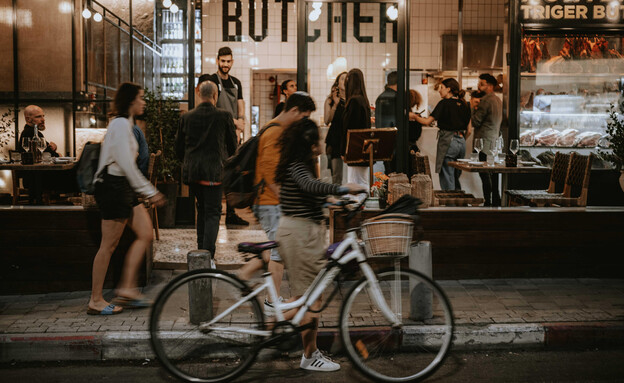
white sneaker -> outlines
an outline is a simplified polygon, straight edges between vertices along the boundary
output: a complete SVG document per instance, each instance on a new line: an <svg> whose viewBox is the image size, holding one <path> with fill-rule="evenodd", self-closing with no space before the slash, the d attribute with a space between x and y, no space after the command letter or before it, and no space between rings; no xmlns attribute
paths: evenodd
<svg viewBox="0 0 624 383"><path fill-rule="evenodd" d="M265 297L264 304L264 311L265 315L270 316L276 315L275 314L275 309L272 303L273 302L269 302ZM281 304L284 300L283 297L279 296L281 297L278 297L278 300Z"/></svg>
<svg viewBox="0 0 624 383"><path fill-rule="evenodd" d="M311 356L311 358L306 358L304 353L301 358L300 368L313 371L322 371L327 372L336 371L340 369L340 365L334 362L326 356L322 354L320 350L317 349Z"/></svg>

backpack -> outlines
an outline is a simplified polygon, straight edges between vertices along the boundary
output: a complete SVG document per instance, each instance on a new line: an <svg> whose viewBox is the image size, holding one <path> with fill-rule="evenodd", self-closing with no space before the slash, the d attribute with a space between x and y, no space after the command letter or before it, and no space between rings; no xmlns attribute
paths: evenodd
<svg viewBox="0 0 624 383"><path fill-rule="evenodd" d="M95 192L95 186L96 172L98 167L101 145L101 143L97 143L87 142L83 150L77 165L77 181L81 192L92 196Z"/></svg>
<svg viewBox="0 0 624 383"><path fill-rule="evenodd" d="M234 155L227 159L224 165L223 187L228 205L231 207L240 209L252 206L257 196L258 192L264 185L264 179L257 184L254 183L255 179L255 172L258 153L258 147L261 135L270 127L279 124L270 124L261 130L258 134L247 141L240 146Z"/></svg>

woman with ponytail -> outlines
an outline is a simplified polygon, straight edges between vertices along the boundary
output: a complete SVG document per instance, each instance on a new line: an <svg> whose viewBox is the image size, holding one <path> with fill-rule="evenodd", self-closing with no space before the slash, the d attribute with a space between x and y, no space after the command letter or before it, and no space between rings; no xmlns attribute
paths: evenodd
<svg viewBox="0 0 624 383"><path fill-rule="evenodd" d="M436 173L439 173L440 186L442 190L460 190L461 186L459 182L461 171L448 166L448 161L455 161L459 158L463 158L465 154L466 146L465 138L471 115L470 109L464 98L465 96L465 91L461 89L458 82L452 78L447 78L440 83L438 91L442 99L437 105L429 117L424 117L416 116L416 120L424 125L429 125L435 120L439 127L436 161Z"/></svg>
<svg viewBox="0 0 624 383"><path fill-rule="evenodd" d="M280 183L280 202L282 214L276 236L280 246L279 251L288 272L292 300L299 298L312 283L320 270L326 266L327 260L324 254L326 246L326 228L323 206L329 196L359 193L368 189L355 184L340 185L324 183L317 179L315 165L321 150L320 135L318 125L312 120L304 118L285 130L280 139L281 156L275 174L276 181ZM299 368L317 371L334 371L340 368L339 364L332 361L318 350L316 340L318 321L318 314L313 314L321 308L321 298L312 305L310 312L306 313L301 325L314 322L313 327L301 332L304 351Z"/></svg>

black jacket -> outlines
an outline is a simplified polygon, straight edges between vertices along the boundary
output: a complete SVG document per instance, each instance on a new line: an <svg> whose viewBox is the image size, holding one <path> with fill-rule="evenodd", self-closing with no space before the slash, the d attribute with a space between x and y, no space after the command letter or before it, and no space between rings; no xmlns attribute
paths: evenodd
<svg viewBox="0 0 624 383"><path fill-rule="evenodd" d="M176 137L176 154L182 162L182 179L185 184L195 183L200 181L221 182L223 175L223 166L226 159L235 153L236 147L236 138L235 127L230 113L206 102L199 105L195 108L181 116L179 128Z"/></svg>
<svg viewBox="0 0 624 383"><path fill-rule="evenodd" d="M387 87L377 98L375 104L375 113L376 127L380 128L397 127L396 105L397 91Z"/></svg>
<svg viewBox="0 0 624 383"><path fill-rule="evenodd" d="M25 151L22 145L22 138L26 137L31 138L35 137L34 136L34 127L27 124L26 124L19 138L19 141L17 147L19 152L25 152ZM44 152L50 152L52 157L59 157L59 155L56 151L52 150L49 144L49 142ZM43 138L44 138L43 132L39 131L38 132L38 137Z"/></svg>
<svg viewBox="0 0 624 383"><path fill-rule="evenodd" d="M342 143L342 156L346 152L347 138L347 131L353 129L371 129L371 114L370 107L363 96L359 95L358 96L354 96L349 100L347 102L343 116L343 129L344 133ZM367 161L365 165L369 164Z"/></svg>
<svg viewBox="0 0 624 383"><path fill-rule="evenodd" d="M336 108L335 112L325 139L326 146L329 150L328 154L330 154L332 158L340 158L342 153L342 143L344 134L343 127L343 119L345 102L341 99L338 104Z"/></svg>

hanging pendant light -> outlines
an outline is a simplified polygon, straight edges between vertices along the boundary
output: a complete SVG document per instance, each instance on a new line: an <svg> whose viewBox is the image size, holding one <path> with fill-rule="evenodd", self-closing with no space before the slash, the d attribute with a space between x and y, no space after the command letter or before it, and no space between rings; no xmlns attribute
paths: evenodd
<svg viewBox="0 0 624 383"><path fill-rule="evenodd" d="M90 18L92 14L91 15L91 11L87 8L85 8L82 13L83 18L88 19Z"/></svg>
<svg viewBox="0 0 624 383"><path fill-rule="evenodd" d="M103 19L102 15L98 12L96 12L93 16L93 20L96 22L101 22Z"/></svg>
<svg viewBox="0 0 624 383"><path fill-rule="evenodd" d="M171 7L172 3L172 0L163 0L163 3L162 4L164 8L168 8Z"/></svg>
<svg viewBox="0 0 624 383"><path fill-rule="evenodd" d="M171 13L175 14L179 11L179 7L174 3L175 4L172 4L170 8L169 8L171 12Z"/></svg>

